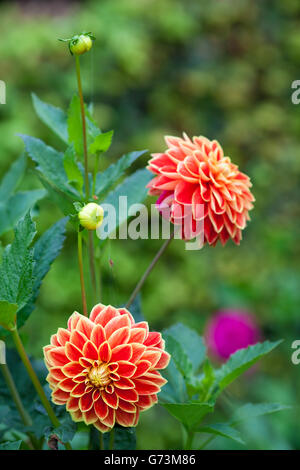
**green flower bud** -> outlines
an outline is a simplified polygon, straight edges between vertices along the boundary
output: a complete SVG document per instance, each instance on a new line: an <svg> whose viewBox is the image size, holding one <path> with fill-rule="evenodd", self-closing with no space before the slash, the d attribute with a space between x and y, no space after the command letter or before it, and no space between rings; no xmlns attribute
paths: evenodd
<svg viewBox="0 0 300 470"><path fill-rule="evenodd" d="M93 44L93 40L95 40L95 37L90 34L92 33L81 33L81 34L73 36L72 38L68 39L59 39L59 40L64 42L68 42L69 46L69 49L72 55L81 55L87 52L91 49Z"/></svg>
<svg viewBox="0 0 300 470"><path fill-rule="evenodd" d="M95 203L88 203L79 211L78 216L81 226L89 230L95 230L99 227L100 227L103 221L104 213L103 208L99 205Z"/></svg>

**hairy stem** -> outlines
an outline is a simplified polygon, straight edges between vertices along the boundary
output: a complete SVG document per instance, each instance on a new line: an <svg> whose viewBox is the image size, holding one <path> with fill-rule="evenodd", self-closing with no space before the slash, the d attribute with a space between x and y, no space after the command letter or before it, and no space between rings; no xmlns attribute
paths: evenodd
<svg viewBox="0 0 300 470"><path fill-rule="evenodd" d="M81 81L80 64L80 60L77 54L75 57L78 91L80 102L81 114L82 122L83 144L84 163L85 185L86 200L90 199L89 198L89 186L88 163L88 157L87 144L86 127L85 112Z"/></svg>
<svg viewBox="0 0 300 470"><path fill-rule="evenodd" d="M129 308L131 304L132 304L145 282L148 277L158 261L164 252L167 248L174 237L174 233L170 234L170 238L166 240L157 253L148 267L132 293L126 305L125 304L125 308Z"/></svg>
<svg viewBox="0 0 300 470"><path fill-rule="evenodd" d="M83 266L82 245L82 233L80 230L78 233L78 255L79 271L80 275L81 293L82 298L83 314L88 317L87 308L86 293L85 289L84 276Z"/></svg>
<svg viewBox="0 0 300 470"><path fill-rule="evenodd" d="M39 380L34 370L28 357L20 337L17 329L12 330L12 335L16 348L23 363L31 380L48 415L54 427L59 427L60 423L53 410L48 400ZM65 447L70 450L71 448L70 443L64 443Z"/></svg>

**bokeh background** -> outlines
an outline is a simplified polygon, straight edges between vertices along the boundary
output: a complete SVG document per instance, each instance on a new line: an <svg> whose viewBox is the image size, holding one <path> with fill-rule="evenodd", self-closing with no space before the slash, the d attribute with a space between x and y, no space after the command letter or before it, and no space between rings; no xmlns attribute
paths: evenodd
<svg viewBox="0 0 300 470"><path fill-rule="evenodd" d="M299 209L300 137L300 107L291 103L291 83L300 77L300 4L298 0L273 1L233 0L93 0L85 2L55 1L49 2L23 1L0 2L0 77L7 85L7 104L0 107L0 173L4 173L23 150L18 133L34 135L57 147L61 144L37 118L32 107L30 94L33 90L41 99L65 108L76 89L74 62L63 43L56 41L82 31L92 31L97 39L91 53L82 58L85 99L94 103L95 116L103 130L116 129L113 145L101 164L103 168L127 151L147 148L151 153L164 150L164 134L179 135L184 131L191 135L202 135L219 140L225 151L252 179L256 204L240 248L229 242L226 247L206 248L198 252L184 250L184 243L174 241L143 289L142 303L144 314L153 329L162 329L179 320L202 333L209 318L218 310L224 308L241 308L253 313L264 337L271 340L284 339L283 344L253 372L230 389L230 396L237 401L279 401L293 406L292 410L249 422L243 430L248 449L300 449L299 417L300 367L291 363L291 341L300 338ZM36 309L22 332L31 353L40 358L42 346L48 342L50 333L63 324L72 311L81 305L74 234L69 226L68 238L62 253L44 282ZM160 246L161 241L142 240L134 241L110 241L102 255L103 302L118 305L125 302L140 276ZM158 406L142 416L138 431L138 446L145 449L174 448L181 446L179 424ZM46 198L39 205L38 229L41 233L62 215ZM39 187L39 181L29 167L23 186L27 188ZM218 437L210 448L240 448ZM143 166L149 157L148 153L138 165ZM3 242L8 242L12 234L5 234Z"/></svg>

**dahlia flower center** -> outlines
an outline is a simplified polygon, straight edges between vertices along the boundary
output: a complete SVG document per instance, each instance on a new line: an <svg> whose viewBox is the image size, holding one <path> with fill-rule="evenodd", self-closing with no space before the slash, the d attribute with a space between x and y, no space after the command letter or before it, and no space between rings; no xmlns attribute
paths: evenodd
<svg viewBox="0 0 300 470"><path fill-rule="evenodd" d="M101 388L105 387L107 385L111 382L109 368L108 370L108 366L106 363L102 363L99 365L95 366L91 368L88 374L88 378L91 384L96 387Z"/></svg>

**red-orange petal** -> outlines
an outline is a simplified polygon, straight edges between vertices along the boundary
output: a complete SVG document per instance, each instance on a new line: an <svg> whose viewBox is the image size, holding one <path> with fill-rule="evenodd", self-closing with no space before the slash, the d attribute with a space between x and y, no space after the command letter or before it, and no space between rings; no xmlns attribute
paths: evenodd
<svg viewBox="0 0 300 470"><path fill-rule="evenodd" d="M111 358L111 349L109 344L106 340L104 343L102 343L99 349L99 359L103 362L109 362Z"/></svg>
<svg viewBox="0 0 300 470"><path fill-rule="evenodd" d="M124 344L114 347L112 351L111 362L116 362L120 360L127 361L131 359L132 355L132 346L129 344L122 345Z"/></svg>
<svg viewBox="0 0 300 470"><path fill-rule="evenodd" d="M133 376L136 370L137 369L135 365L128 361L118 361L118 365L119 365L118 371L117 371L120 376L123 377L129 378Z"/></svg>
<svg viewBox="0 0 300 470"><path fill-rule="evenodd" d="M66 403L70 395L70 393L64 391L59 388L56 388L52 393L52 398L53 402L58 404L62 403L62 402ZM57 399L60 402L60 403L57 403Z"/></svg>
<svg viewBox="0 0 300 470"><path fill-rule="evenodd" d="M129 317L126 315L120 315L118 316L113 318L107 323L105 327L105 331L107 339L117 330L124 327L131 327L131 323Z"/></svg>
<svg viewBox="0 0 300 470"><path fill-rule="evenodd" d="M89 339L90 339L92 331L94 327L94 323L90 320L87 318L83 316L82 315L76 327L76 329L82 333Z"/></svg>
<svg viewBox="0 0 300 470"><path fill-rule="evenodd" d="M75 384L75 382L71 379L73 378L66 378L59 382L59 388L64 391L69 392L74 388Z"/></svg>
<svg viewBox="0 0 300 470"><path fill-rule="evenodd" d="M130 427L134 426L135 418L135 414L133 413L126 413L128 412L121 410L123 409L118 409L116 412L116 421L122 426L126 427Z"/></svg>
<svg viewBox="0 0 300 470"><path fill-rule="evenodd" d="M122 389L133 389L135 386L134 382L128 378L122 377L120 379L114 382L115 387Z"/></svg>
<svg viewBox="0 0 300 470"><path fill-rule="evenodd" d="M61 346L64 346L67 341L69 341L70 336L70 332L68 330L61 328L59 328L57 333L57 337L59 342Z"/></svg>
<svg viewBox="0 0 300 470"><path fill-rule="evenodd" d="M131 333L130 332L130 328L128 327L122 327L114 332L110 337L108 340L109 343L111 348L112 349L118 345L127 343L129 339Z"/></svg>
<svg viewBox="0 0 300 470"><path fill-rule="evenodd" d="M62 371L65 375L69 377L73 377L83 372L83 368L78 361L72 361L70 362L69 362L63 366Z"/></svg>
<svg viewBox="0 0 300 470"><path fill-rule="evenodd" d="M104 402L110 407L116 409L118 408L118 404L119 400L118 396L115 392L111 393L107 393L105 390L103 390L101 395Z"/></svg>
<svg viewBox="0 0 300 470"><path fill-rule="evenodd" d="M61 367L50 367L49 370L50 373L53 378L59 381L64 379L66 376L63 372Z"/></svg>
<svg viewBox="0 0 300 470"><path fill-rule="evenodd" d="M83 354L85 358L91 359L98 360L98 351L95 345L91 341L87 341L84 346L83 349Z"/></svg>
<svg viewBox="0 0 300 470"><path fill-rule="evenodd" d="M85 393L85 389L86 387L84 383L78 383L74 388L71 393L71 395L76 397L80 397Z"/></svg>
<svg viewBox="0 0 300 470"><path fill-rule="evenodd" d="M158 369L163 369L167 367L170 361L170 356L166 351L162 351L161 357L160 358L158 362L156 363L155 368Z"/></svg>
<svg viewBox="0 0 300 470"><path fill-rule="evenodd" d="M129 413L135 413L137 409L135 404L124 400L123 399L119 399L119 408L120 408L124 411L128 412Z"/></svg>
<svg viewBox="0 0 300 470"><path fill-rule="evenodd" d="M59 347L51 349L47 353L47 357L51 363L56 366L63 366L68 362L68 358L66 356L64 347Z"/></svg>
<svg viewBox="0 0 300 470"><path fill-rule="evenodd" d="M65 346L65 351L67 358L68 356L69 361L73 361L78 362L80 358L81 357L83 356L82 352L73 344L69 342L67 342Z"/></svg>
<svg viewBox="0 0 300 470"><path fill-rule="evenodd" d="M88 411L92 408L93 404L93 398L92 400L93 392L94 391L89 391L91 392L86 393L80 397L79 404L79 406L82 412L84 412Z"/></svg>
<svg viewBox="0 0 300 470"><path fill-rule="evenodd" d="M135 384L135 389L139 395L145 395L158 393L160 391L160 387L152 382L147 380L141 379L136 379L134 380Z"/></svg>
<svg viewBox="0 0 300 470"><path fill-rule="evenodd" d="M96 413L100 420L101 420L105 419L108 414L108 407L101 397L94 403L94 409Z"/></svg>
<svg viewBox="0 0 300 470"><path fill-rule="evenodd" d="M101 346L101 345L106 339L105 331L101 324L97 324L93 329L91 336L91 341L93 342L97 349Z"/></svg>
<svg viewBox="0 0 300 470"><path fill-rule="evenodd" d="M79 398L77 397L70 396L66 404L66 407L67 411L77 411L79 408Z"/></svg>
<svg viewBox="0 0 300 470"><path fill-rule="evenodd" d="M89 317L91 321L95 321L96 318L100 312L106 308L106 306L100 303L96 305L95 305L92 310Z"/></svg>
<svg viewBox="0 0 300 470"><path fill-rule="evenodd" d="M102 420L104 425L111 427L113 427L115 423L115 410L113 408L109 407L108 408L108 413L106 417Z"/></svg>
<svg viewBox="0 0 300 470"><path fill-rule="evenodd" d="M113 318L117 316L119 316L119 312L113 307L110 305L109 305L98 314L94 321L96 322L94 323L101 324L104 328L108 322Z"/></svg>
<svg viewBox="0 0 300 470"><path fill-rule="evenodd" d="M137 402L139 397L137 391L134 389L127 389L115 388L116 392L119 397L120 398L126 401L133 402Z"/></svg>
<svg viewBox="0 0 300 470"><path fill-rule="evenodd" d="M136 370L133 376L131 377L139 377L144 375L151 367L151 362L146 360L142 360L137 363L136 364Z"/></svg>
<svg viewBox="0 0 300 470"><path fill-rule="evenodd" d="M83 347L85 343L88 339L83 333L77 330L73 330L70 337L70 342L76 346L76 347L82 351Z"/></svg>
<svg viewBox="0 0 300 470"><path fill-rule="evenodd" d="M142 345L144 344L135 343L131 343L132 351L132 353L131 362L136 363L142 356L146 350L146 346Z"/></svg>

